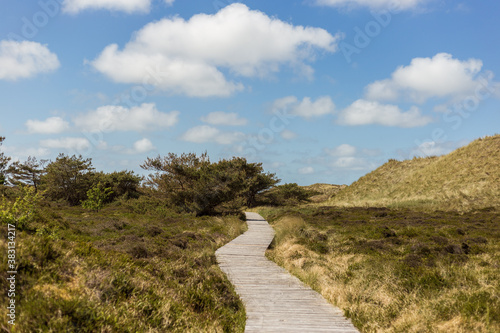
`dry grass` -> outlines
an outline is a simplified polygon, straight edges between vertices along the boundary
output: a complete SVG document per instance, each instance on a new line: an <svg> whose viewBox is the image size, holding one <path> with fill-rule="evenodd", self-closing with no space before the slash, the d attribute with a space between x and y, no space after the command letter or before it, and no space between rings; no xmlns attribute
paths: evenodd
<svg viewBox="0 0 500 333"><path fill-rule="evenodd" d="M500 158L500 135L475 140L470 144L451 153L440 157L416 158L404 161L391 160L379 168L361 178L351 185L339 192L330 200L323 204L350 207L374 206L399 208L403 207L422 208L429 211L439 209L466 211L477 208L494 207L500 206L500 169L498 165Z"/></svg>
<svg viewBox="0 0 500 333"><path fill-rule="evenodd" d="M316 203L324 202L330 198L335 195L341 190L347 187L347 185L338 185L319 183L307 186L303 186L303 188L316 194L310 197L311 202Z"/></svg>
<svg viewBox="0 0 500 333"><path fill-rule="evenodd" d="M308 208L262 212L271 222L277 233L276 241L268 252L268 256L322 294L327 300L343 309L345 313L362 332L496 332L500 331L500 220L498 212L477 211L461 215L450 212L435 212L431 214L421 212L367 208L352 208L346 209L326 208Z"/></svg>

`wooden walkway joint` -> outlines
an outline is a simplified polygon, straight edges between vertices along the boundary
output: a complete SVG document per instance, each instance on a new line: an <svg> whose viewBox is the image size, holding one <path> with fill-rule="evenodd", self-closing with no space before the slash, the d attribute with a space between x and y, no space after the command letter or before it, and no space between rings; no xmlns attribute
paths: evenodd
<svg viewBox="0 0 500 333"><path fill-rule="evenodd" d="M341 310L328 303L322 296L304 284L285 270L265 257L265 252L274 237L274 230L258 213L245 213L249 230L215 252L221 270L226 274L240 296L245 306L247 317L245 333L260 332L299 332L303 333L324 332L344 332L349 333L359 332L343 314Z"/></svg>

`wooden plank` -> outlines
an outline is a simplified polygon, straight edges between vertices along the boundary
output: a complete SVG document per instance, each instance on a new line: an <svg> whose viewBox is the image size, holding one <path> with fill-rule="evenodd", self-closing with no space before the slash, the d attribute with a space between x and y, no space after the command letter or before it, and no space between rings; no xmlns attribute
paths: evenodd
<svg viewBox="0 0 500 333"><path fill-rule="evenodd" d="M217 260L222 270L228 277L245 305L247 317L245 333L261 332L316 332L349 333L359 332L348 319L344 317L341 310L328 303L322 296L304 284L281 267L270 261L265 256L265 252L274 237L274 230L258 213L245 213L249 230L231 242L216 251Z"/></svg>

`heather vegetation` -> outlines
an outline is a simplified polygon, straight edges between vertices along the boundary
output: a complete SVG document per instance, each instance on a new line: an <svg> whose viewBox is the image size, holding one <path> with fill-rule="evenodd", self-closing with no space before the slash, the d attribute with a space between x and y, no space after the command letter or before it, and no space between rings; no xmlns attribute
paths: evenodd
<svg viewBox="0 0 500 333"><path fill-rule="evenodd" d="M243 232L246 226L240 210L243 206L256 204L263 193L279 181L274 174L264 172L261 164L250 163L240 158L211 162L207 155L183 154L147 159L142 167L153 172L146 179L128 170L108 173L95 170L91 159L80 156L60 154L54 161L40 161L33 157L13 163L10 158L1 153L0 166L2 201L0 205L1 232L0 247L2 262L0 289L7 291L7 224L16 225L16 269L18 273L16 284L16 326L7 325L7 308L2 306L0 312L0 327L2 331L25 332L166 332L243 332L245 313L242 304L225 276L218 267L214 257L215 250ZM8 304L7 293L1 292L0 304Z"/></svg>
<svg viewBox="0 0 500 333"><path fill-rule="evenodd" d="M261 207L257 210L270 221L276 231L276 236L267 255L320 293L332 303L340 307L362 332L500 332L500 211L500 167L500 135L480 139L447 155L439 157L418 158L406 161L391 161L347 187L317 184L305 188L320 193L310 198L310 203L283 208Z"/></svg>
<svg viewBox="0 0 500 333"><path fill-rule="evenodd" d="M77 206L51 202L43 199L34 207L29 205L32 201L23 194L8 193L21 198L11 203L7 200L1 208L3 212L0 248L2 255L7 252L5 221L17 220L17 275L16 288L17 314L16 325L11 332L166 332L242 332L245 320L244 308L229 282L216 264L214 251L244 231L244 222L236 216L205 217L197 218L190 214L173 212L162 205L146 199L119 200L107 205L97 213ZM8 331L6 307L2 306L0 313L0 327ZM5 260L2 260L2 276L0 288L7 291ZM0 304L7 304L7 294L1 293ZM20 209L30 213L20 213Z"/></svg>
<svg viewBox="0 0 500 333"><path fill-rule="evenodd" d="M500 328L500 263L499 168L500 139L496 136L477 141L446 156L388 163L350 186L319 184L303 187L293 183L280 185L275 174L264 171L262 165L238 157L211 162L207 154L169 154L148 159L140 166L150 173L146 178L127 170L108 173L95 170L91 159L61 154L52 162L31 157L24 161L14 161L0 152L0 220L0 255L2 259L0 289L6 290L7 223L16 225L17 269L19 273L16 284L17 320L14 328L7 324L6 307L0 307L0 330L10 332L242 332L245 324L245 308L215 261L215 250L244 232L246 227L241 212L245 209L257 210L270 221L277 233L267 255L324 295L327 300L340 307L362 332L497 332ZM7 294L1 293L0 304L7 304Z"/></svg>
<svg viewBox="0 0 500 333"><path fill-rule="evenodd" d="M16 225L16 259L18 275L16 286L17 317L13 332L202 332L243 332L245 320L243 305L215 261L215 250L242 233L246 228L241 208L264 204L276 205L303 199L305 191L295 184L275 188L279 180L274 174L265 171L260 163L250 163L241 157L211 162L207 154L169 154L147 159L141 167L151 175L144 177L127 170L108 173L96 170L90 158L60 154L53 162L30 157L25 161L13 161L2 153L0 157L0 173L2 200L0 207L1 231L0 248L2 263L0 289L7 290L7 223ZM0 309L0 329L9 332L6 306ZM7 295L2 291L0 303L7 304Z"/></svg>
<svg viewBox="0 0 500 333"><path fill-rule="evenodd" d="M341 308L344 312L362 332L498 332L500 328L500 224L500 216L496 210L478 210L463 214L441 211L429 213L407 209L369 208L309 207L261 209L261 214L267 218L275 229L277 235L267 255L320 293L328 300Z"/></svg>

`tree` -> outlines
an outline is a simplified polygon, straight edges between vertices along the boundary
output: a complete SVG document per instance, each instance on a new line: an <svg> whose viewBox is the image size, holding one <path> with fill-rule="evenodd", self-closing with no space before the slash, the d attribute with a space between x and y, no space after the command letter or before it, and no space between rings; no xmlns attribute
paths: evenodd
<svg viewBox="0 0 500 333"><path fill-rule="evenodd" d="M199 173L200 169L210 164L207 152L198 157L195 153L184 153L179 156L173 153L169 153L166 157L157 156L156 158L148 158L141 167L146 170L154 171L154 173L149 175L147 184L156 190L171 203L184 209L188 210L193 201L195 183L199 180Z"/></svg>
<svg viewBox="0 0 500 333"><path fill-rule="evenodd" d="M198 215L212 215L216 213L216 208L223 204L233 201L239 197L245 187L244 178L241 172L236 167L234 160L222 160L216 163L209 163L204 165L197 170L196 176L196 180L193 185L191 199L194 210Z"/></svg>
<svg viewBox="0 0 500 333"><path fill-rule="evenodd" d="M47 166L45 175L42 178L42 184L46 191L47 196L54 200L65 200L71 205L77 205L86 198L86 194L93 184L93 170L91 158L85 159L80 155L78 157L74 155L70 157L64 154L60 154L54 162L52 162Z"/></svg>
<svg viewBox="0 0 500 333"><path fill-rule="evenodd" d="M108 187L112 189L112 194L107 198L106 202L110 202L114 200L119 197L132 198L138 198L140 194L138 189L143 177L137 175L132 171L120 171L118 172L107 173L101 172L95 173L93 183L97 183L101 182L104 187Z"/></svg>
<svg viewBox="0 0 500 333"><path fill-rule="evenodd" d="M295 204L309 201L309 198L313 193L301 187L295 183L287 183L287 184L276 186L274 190L270 193L271 201L274 204L282 205L291 204Z"/></svg>
<svg viewBox="0 0 500 333"><path fill-rule="evenodd" d="M13 185L19 186L20 185L26 185L33 186L37 193L39 186L41 182L41 176L43 175L45 168L45 164L49 161L45 160L38 161L35 157L30 157L23 163L17 161L11 164L7 172L9 176L8 182Z"/></svg>
<svg viewBox="0 0 500 333"><path fill-rule="evenodd" d="M113 192L110 188L106 188L100 183L97 184L87 191L87 199L81 202L83 208L92 210L96 212L103 208L104 205L108 198Z"/></svg>
<svg viewBox="0 0 500 333"><path fill-rule="evenodd" d="M243 183L243 187L240 194L245 200L247 207L254 207L257 203L256 199L257 195L269 189L281 181L279 180L274 173L265 173L261 163L248 163L245 158L233 158L232 161L235 172L240 172Z"/></svg>
<svg viewBox="0 0 500 333"><path fill-rule="evenodd" d="M206 153L198 157L195 153L178 155L171 153L165 157L148 158L141 167L156 172L149 176L148 184L157 190L172 204L186 211L194 212L198 215L209 215L214 214L217 208L222 205L238 199L243 199L248 203L253 203L257 194L269 188L278 182L274 174L264 173L261 164L249 163L243 158L233 158L229 160L221 160L216 163L211 163Z"/></svg>
<svg viewBox="0 0 500 333"><path fill-rule="evenodd" d="M0 185L4 185L6 181L6 171L8 167L8 165L10 161L10 157L5 156L3 152L0 152ZM5 139L5 137L0 137L0 147Z"/></svg>

